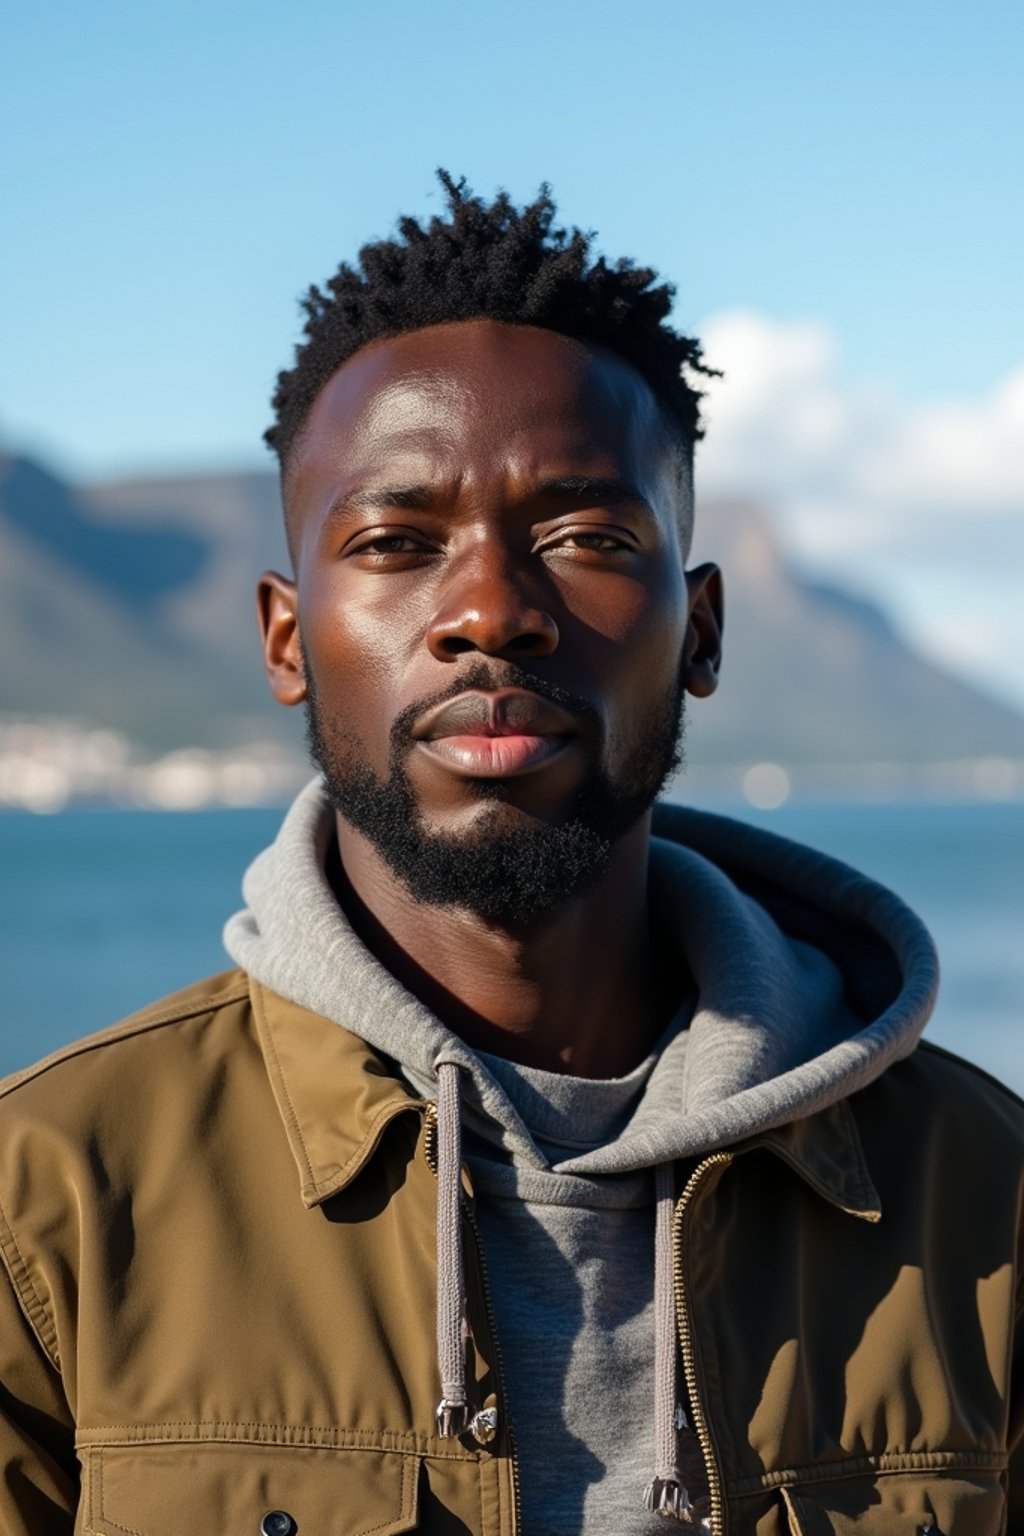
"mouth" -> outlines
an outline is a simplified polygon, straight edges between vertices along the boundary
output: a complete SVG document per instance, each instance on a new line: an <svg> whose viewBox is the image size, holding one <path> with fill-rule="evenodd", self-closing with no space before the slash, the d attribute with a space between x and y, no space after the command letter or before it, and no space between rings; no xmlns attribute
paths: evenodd
<svg viewBox="0 0 1024 1536"><path fill-rule="evenodd" d="M468 691L426 713L414 726L412 734L420 749L452 771L473 778L507 778L534 772L567 752L578 737L579 725L575 718L549 700L527 690L507 689L494 692Z"/></svg>

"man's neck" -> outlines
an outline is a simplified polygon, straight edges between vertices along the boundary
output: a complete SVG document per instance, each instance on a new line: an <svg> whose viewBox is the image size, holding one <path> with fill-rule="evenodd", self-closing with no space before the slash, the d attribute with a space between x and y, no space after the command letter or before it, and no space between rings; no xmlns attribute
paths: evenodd
<svg viewBox="0 0 1024 1536"><path fill-rule="evenodd" d="M534 1067L591 1078L623 1076L643 1058L666 1023L676 1000L657 978L647 907L648 818L644 818L617 846L604 876L595 888L530 926L514 930L495 926L464 910L419 904L385 864L370 843L338 817L340 868L335 872L337 894L357 934L388 970L470 1046Z"/></svg>

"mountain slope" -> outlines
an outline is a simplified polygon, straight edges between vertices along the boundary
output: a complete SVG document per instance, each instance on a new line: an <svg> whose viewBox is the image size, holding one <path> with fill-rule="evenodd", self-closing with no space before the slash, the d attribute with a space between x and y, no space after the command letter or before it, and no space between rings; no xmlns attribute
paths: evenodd
<svg viewBox="0 0 1024 1536"><path fill-rule="evenodd" d="M101 517L92 498L78 493L36 465L10 458L0 461L0 713L66 716L119 730L150 750L167 750L183 743L228 746L244 740L297 734L270 706L259 656L249 573L236 568L229 542L218 533L215 520L191 530L175 497L152 518L147 508L122 507L122 518Z"/></svg>
<svg viewBox="0 0 1024 1536"><path fill-rule="evenodd" d="M763 511L748 505L717 504L701 509L694 559L716 559L723 567L726 595L725 657L719 691L709 703L692 706L687 752L692 762L769 760L785 764L921 763L993 756L1024 758L1024 717L940 670L905 644L878 608L846 593L799 577L787 564Z"/></svg>

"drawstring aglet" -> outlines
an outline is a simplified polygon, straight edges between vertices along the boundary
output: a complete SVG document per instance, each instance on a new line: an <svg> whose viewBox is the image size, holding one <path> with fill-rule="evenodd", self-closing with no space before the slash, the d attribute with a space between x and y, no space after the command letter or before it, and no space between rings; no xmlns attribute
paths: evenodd
<svg viewBox="0 0 1024 1536"><path fill-rule="evenodd" d="M693 1507L686 1488L675 1479L655 1478L647 1487L644 1498L644 1506L649 1511L668 1518L672 1518L687 1523L691 1522Z"/></svg>
<svg viewBox="0 0 1024 1536"><path fill-rule="evenodd" d="M467 1433L481 1446L491 1445L497 1437L499 1419L497 1407L487 1407L474 1412L468 1403L455 1403L448 1399L442 1399L434 1413L440 1438L458 1438Z"/></svg>
<svg viewBox="0 0 1024 1536"><path fill-rule="evenodd" d="M437 1407L435 1413L438 1435L442 1438L456 1438L465 1433L469 1425L470 1411L468 1404L455 1402L443 1397Z"/></svg>

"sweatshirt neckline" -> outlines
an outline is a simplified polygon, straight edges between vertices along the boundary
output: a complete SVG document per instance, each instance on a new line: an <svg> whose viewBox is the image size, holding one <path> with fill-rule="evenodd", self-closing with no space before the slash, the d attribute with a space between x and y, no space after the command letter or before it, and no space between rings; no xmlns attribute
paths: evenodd
<svg viewBox="0 0 1024 1536"><path fill-rule="evenodd" d="M481 1063L500 1086L552 1168L565 1158L581 1155L617 1140L635 1113L665 1048L687 1028L694 1009L694 997L684 1000L644 1058L628 1073L616 1078L587 1078L525 1065L483 1050L476 1053Z"/></svg>

